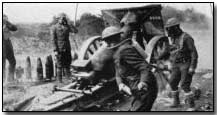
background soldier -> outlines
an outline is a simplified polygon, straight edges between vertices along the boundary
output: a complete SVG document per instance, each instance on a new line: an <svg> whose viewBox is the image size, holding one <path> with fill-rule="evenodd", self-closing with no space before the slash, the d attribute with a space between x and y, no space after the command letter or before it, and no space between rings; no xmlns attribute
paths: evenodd
<svg viewBox="0 0 217 115"><path fill-rule="evenodd" d="M119 89L119 91L122 91L129 95L132 95L133 99L131 103L131 106L130 111L150 111L155 100L157 96L157 87L155 78L151 72L150 73L150 68L147 62L146 61L131 44L131 40L130 38L126 39L120 37L121 31L117 28L112 26L107 28L103 31L102 36L103 40L109 44L107 45L115 51L115 52L113 57L115 65L116 73L116 79Z"/></svg>
<svg viewBox="0 0 217 115"><path fill-rule="evenodd" d="M172 64L172 71L171 75L170 84L172 91L173 102L171 106L172 107L177 107L179 104L180 103L179 98L178 85L182 78L181 87L185 93L186 103L189 107L188 111L189 110L194 110L194 103L193 94L190 87L192 81L192 77L195 71L197 64L198 59L198 55L197 51L195 47L193 38L188 34L182 31L182 29L180 27L180 23L176 18L172 18L168 20L166 24L166 29L168 33L168 35L171 39L172 45L171 43L170 54L170 60Z"/></svg>
<svg viewBox="0 0 217 115"><path fill-rule="evenodd" d="M54 53L56 57L57 65L57 78L59 82L62 82L63 71L68 78L70 75L70 65L72 60L71 53L71 48L69 38L70 32L77 33L77 29L71 25L69 25L67 19L66 14L62 13L57 16L58 20L58 23L53 26L52 25L51 34L53 42L54 49Z"/></svg>
<svg viewBox="0 0 217 115"><path fill-rule="evenodd" d="M5 70L6 58L9 62L9 66L7 80L8 82L12 82L14 79L14 75L16 64L16 59L15 59L13 47L10 39L11 33L11 31L17 31L17 27L9 22L8 19L8 18L4 13L3 18L3 81L5 81Z"/></svg>
<svg viewBox="0 0 217 115"><path fill-rule="evenodd" d="M138 17L135 13L131 12L128 12L123 18L120 22L121 24L122 29L121 31L125 33L121 35L123 36L121 37L126 38L132 37L134 31L136 31L137 35L136 36L136 40L143 49L145 49L145 47L143 41L144 40L143 37L142 33L140 31L140 25L138 21Z"/></svg>

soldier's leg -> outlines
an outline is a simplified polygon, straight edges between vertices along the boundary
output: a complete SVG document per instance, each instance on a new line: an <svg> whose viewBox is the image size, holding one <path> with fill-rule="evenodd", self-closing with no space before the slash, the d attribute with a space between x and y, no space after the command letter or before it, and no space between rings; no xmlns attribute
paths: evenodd
<svg viewBox="0 0 217 115"><path fill-rule="evenodd" d="M182 77L181 88L185 91L183 92L187 93L191 92L191 88L190 88L192 80L192 76L194 76L188 73L189 68L189 64L184 64L180 67L181 71L181 79Z"/></svg>
<svg viewBox="0 0 217 115"><path fill-rule="evenodd" d="M71 52L69 51L64 53L65 58L63 59L65 59L64 62L64 72L66 77L69 78L70 78L71 74L70 70L71 60L72 62Z"/></svg>
<svg viewBox="0 0 217 115"><path fill-rule="evenodd" d="M13 47L10 40L8 42L8 48L7 46L8 50L7 48L8 53L7 58L9 62L8 73L8 79L7 79L9 82L14 81L14 76L16 64L16 60L14 54Z"/></svg>
<svg viewBox="0 0 217 115"><path fill-rule="evenodd" d="M171 87L172 91L177 91L178 90L178 86L181 79L181 72L179 68L180 67L173 67L171 71L172 71L171 76L169 80L169 83Z"/></svg>
<svg viewBox="0 0 217 115"><path fill-rule="evenodd" d="M61 52L60 54L58 54L56 58L57 58L56 67L57 65L57 72L56 70L57 80L58 82L62 83L62 79L63 73L62 68L63 70L62 56Z"/></svg>
<svg viewBox="0 0 217 115"><path fill-rule="evenodd" d="M153 105L157 97L158 92L157 87L157 86L152 88L147 92L146 93L141 101L142 103L142 105L135 111L151 111Z"/></svg>
<svg viewBox="0 0 217 115"><path fill-rule="evenodd" d="M158 92L158 88L156 80L155 82L152 82L152 84L149 84L148 89L147 91L138 91L137 86L139 81L134 85L133 86L134 88L135 86L137 90L134 91L133 94L135 98L133 102L132 103L131 111L151 111L153 104L157 97ZM153 77L155 76L153 74L149 74Z"/></svg>
<svg viewBox="0 0 217 115"><path fill-rule="evenodd" d="M190 64L184 64L181 68L181 74L182 74L181 76L183 80L182 79L181 87L184 91L185 101L186 105L187 103L188 111L193 111L195 110L194 106L195 108L194 95L192 91L191 92L191 88L190 85L191 87L192 77L193 75L188 73L189 65Z"/></svg>
<svg viewBox="0 0 217 115"><path fill-rule="evenodd" d="M178 107L180 103L179 95L178 86L181 79L181 73L179 69L179 67L174 67L172 68L171 79L170 77L169 83L171 87L172 91L171 90L171 95L173 100L171 105L169 106L172 107Z"/></svg>

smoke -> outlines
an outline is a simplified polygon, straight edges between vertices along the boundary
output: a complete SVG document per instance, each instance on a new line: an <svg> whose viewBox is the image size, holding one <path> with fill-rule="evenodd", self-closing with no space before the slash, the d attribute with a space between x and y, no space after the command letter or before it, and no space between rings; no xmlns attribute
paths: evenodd
<svg viewBox="0 0 217 115"><path fill-rule="evenodd" d="M164 22L164 23L170 18L175 17L181 21L182 23L186 23L189 24L189 27L203 29L209 29L210 27L209 18L204 14L198 12L193 8L188 8L184 10L179 10L173 7L169 6L165 6L165 8L164 6L162 10L162 14Z"/></svg>

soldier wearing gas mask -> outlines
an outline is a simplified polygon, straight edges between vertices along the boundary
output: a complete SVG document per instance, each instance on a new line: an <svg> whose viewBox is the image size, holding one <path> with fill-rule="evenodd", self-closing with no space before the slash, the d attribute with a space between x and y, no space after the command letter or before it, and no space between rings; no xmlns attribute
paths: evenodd
<svg viewBox="0 0 217 115"><path fill-rule="evenodd" d="M137 50L132 44L132 42L131 38L125 38L124 33L120 31L120 29L116 27L112 26L105 29L102 34L102 39L108 44L108 48L112 49L115 53L114 52L113 58L115 65L116 77L116 81L119 88L119 91L121 91L131 96L132 96L131 105L129 109L129 111L150 111L155 100L157 96L157 85L156 80L154 76L151 71L151 69L145 59Z"/></svg>
<svg viewBox="0 0 217 115"><path fill-rule="evenodd" d="M9 63L7 81L10 82L12 82L14 79L14 75L16 64L16 59L15 59L13 47L10 39L11 33L11 31L17 31L17 27L9 22L8 19L8 18L4 13L3 18L3 81L5 81L6 79L5 73L6 59L7 59Z"/></svg>
<svg viewBox="0 0 217 115"><path fill-rule="evenodd" d="M67 77L71 76L70 75L70 66L72 59L71 52L71 48L69 38L70 33L77 33L77 29L71 25L68 24L67 17L65 13L62 13L57 16L58 20L58 22L54 25L52 26L51 31L51 36L54 48L54 53L56 57L57 71L57 80L60 82L62 82L62 78L64 72Z"/></svg>
<svg viewBox="0 0 217 115"><path fill-rule="evenodd" d="M192 76L194 75L198 60L198 54L196 49L195 46L193 38L188 34L187 33L182 31L180 27L180 23L176 18L172 18L167 21L167 22L165 27L169 37L171 38L170 53L170 60L172 64L172 70L171 77L169 82L172 90L172 94L173 102L171 106L172 107L176 107L180 104L178 86L181 80L181 88L184 90L185 94L185 101L188 106L189 110L194 110L195 105L194 102L193 94L190 87L192 80Z"/></svg>

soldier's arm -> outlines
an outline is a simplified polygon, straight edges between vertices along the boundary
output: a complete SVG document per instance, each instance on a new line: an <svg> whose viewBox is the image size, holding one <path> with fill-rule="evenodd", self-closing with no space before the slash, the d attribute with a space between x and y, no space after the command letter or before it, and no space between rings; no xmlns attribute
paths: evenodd
<svg viewBox="0 0 217 115"><path fill-rule="evenodd" d="M7 28L11 31L17 31L17 27L9 22L7 20L6 24Z"/></svg>
<svg viewBox="0 0 217 115"><path fill-rule="evenodd" d="M116 56L114 61L115 65L115 71L116 69L115 73L116 71L115 76L117 85L121 85L119 84L123 83L122 80L120 72L119 72L121 68L120 65L120 57Z"/></svg>
<svg viewBox="0 0 217 115"><path fill-rule="evenodd" d="M140 72L140 82L144 82L148 84L150 84L150 83L152 80L151 76L149 76L150 67L148 63L136 50L137 49L131 48L129 48L124 50L119 54L121 55L121 59L123 63L126 63L131 67L135 69L139 72Z"/></svg>
<svg viewBox="0 0 217 115"><path fill-rule="evenodd" d="M191 53L191 61L190 68L195 69L196 69L198 60L198 54L195 46L194 41L191 37L187 37L189 38L186 40L186 42Z"/></svg>
<svg viewBox="0 0 217 115"><path fill-rule="evenodd" d="M70 32L74 33L78 33L78 31L76 27L72 24L69 25L70 31Z"/></svg>
<svg viewBox="0 0 217 115"><path fill-rule="evenodd" d="M52 42L54 49L54 51L58 51L57 38L56 34L56 30L54 26L52 27L51 28L51 32L50 30Z"/></svg>

